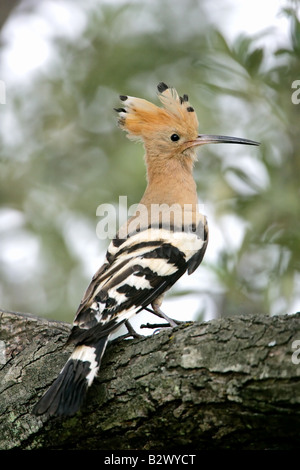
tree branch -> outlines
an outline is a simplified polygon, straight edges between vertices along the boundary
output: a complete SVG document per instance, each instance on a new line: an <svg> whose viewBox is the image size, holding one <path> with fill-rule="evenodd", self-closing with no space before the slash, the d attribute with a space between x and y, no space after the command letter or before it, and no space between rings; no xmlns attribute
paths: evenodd
<svg viewBox="0 0 300 470"><path fill-rule="evenodd" d="M294 341L300 340L300 314L276 317L256 316L243 316L216 320L206 323L188 323L150 337L113 342L107 349L99 376L88 394L85 406L76 416L68 419L54 418L47 420L35 417L30 412L35 403L57 375L68 357L70 349L62 348L70 330L70 325L21 314L0 311L0 449L165 449L214 449L218 448L247 449L296 449L299 443L300 407L299 391L300 363Z"/></svg>

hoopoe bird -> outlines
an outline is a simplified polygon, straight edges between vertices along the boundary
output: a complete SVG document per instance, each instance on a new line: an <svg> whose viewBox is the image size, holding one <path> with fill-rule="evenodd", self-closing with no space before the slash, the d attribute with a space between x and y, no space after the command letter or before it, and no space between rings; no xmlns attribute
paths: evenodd
<svg viewBox="0 0 300 470"><path fill-rule="evenodd" d="M73 352L53 384L35 406L33 412L37 415L59 415L70 416L76 413L82 404L87 391L97 374L110 336L123 325L127 326L129 333L135 335L128 319L145 309L167 320L166 325L175 326L176 322L165 315L161 308L163 296L184 273L192 274L201 263L208 243L208 229L206 217L199 212L196 185L193 176L193 166L196 159L196 147L211 143L226 143L258 145L256 141L228 136L198 134L198 118L186 95L179 96L176 90L161 82L158 86L158 97L162 103L161 107L139 98L121 95L122 107L116 109L119 115L119 126L127 133L129 138L143 141L145 151L145 161L147 169L147 187L135 213L118 232L108 247L105 261L92 279L79 306L67 344L71 343L75 346Z"/></svg>

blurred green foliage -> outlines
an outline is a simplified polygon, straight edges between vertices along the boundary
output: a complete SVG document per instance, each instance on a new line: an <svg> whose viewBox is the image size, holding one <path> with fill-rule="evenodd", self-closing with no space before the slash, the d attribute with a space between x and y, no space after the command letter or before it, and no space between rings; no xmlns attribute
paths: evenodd
<svg viewBox="0 0 300 470"><path fill-rule="evenodd" d="M198 310L202 317L240 313L291 313L300 297L300 225L299 221L300 171L300 105L292 103L292 83L300 77L300 25L295 10L287 7L283 12L290 20L291 47L271 52L263 43L264 35L252 37L241 35L230 43L208 17L202 3L192 0L177 2L152 0L147 2L81 7L85 22L84 32L75 40L59 34L53 40L54 59L28 83L18 86L8 85L9 98L2 111L0 166L0 284L1 307L71 321L91 276L100 264L107 244L96 238L96 207L104 202L118 204L119 195L128 195L128 205L138 202L145 188L145 171L142 146L131 143L117 127L113 107L119 106L118 94L130 94L154 101L157 82L163 81L176 87L181 94L187 93L198 114L201 132L233 135L261 141L260 148L225 146L208 146L200 150L195 170L200 202L208 212L211 231L211 247L200 270L199 279L188 287L180 285L173 289L171 295L197 295ZM216 229L222 242L216 244ZM272 31L266 31L265 38L273 35Z"/></svg>

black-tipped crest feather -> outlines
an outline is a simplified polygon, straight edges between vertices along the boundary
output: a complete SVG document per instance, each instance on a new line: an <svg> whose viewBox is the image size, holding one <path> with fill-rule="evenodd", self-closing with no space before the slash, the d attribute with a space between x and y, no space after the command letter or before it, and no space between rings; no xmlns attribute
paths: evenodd
<svg viewBox="0 0 300 470"><path fill-rule="evenodd" d="M162 93L170 87L163 82L160 82L157 86L158 91L161 93Z"/></svg>

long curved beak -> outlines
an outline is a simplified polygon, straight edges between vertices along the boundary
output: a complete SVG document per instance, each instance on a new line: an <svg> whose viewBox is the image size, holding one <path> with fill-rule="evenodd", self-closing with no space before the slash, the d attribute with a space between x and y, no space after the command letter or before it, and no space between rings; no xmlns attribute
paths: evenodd
<svg viewBox="0 0 300 470"><path fill-rule="evenodd" d="M213 135L199 134L195 140L188 142L188 147L198 146L211 143L231 143L236 144L253 145L257 146L261 144L258 142L242 138L227 136L217 135Z"/></svg>

